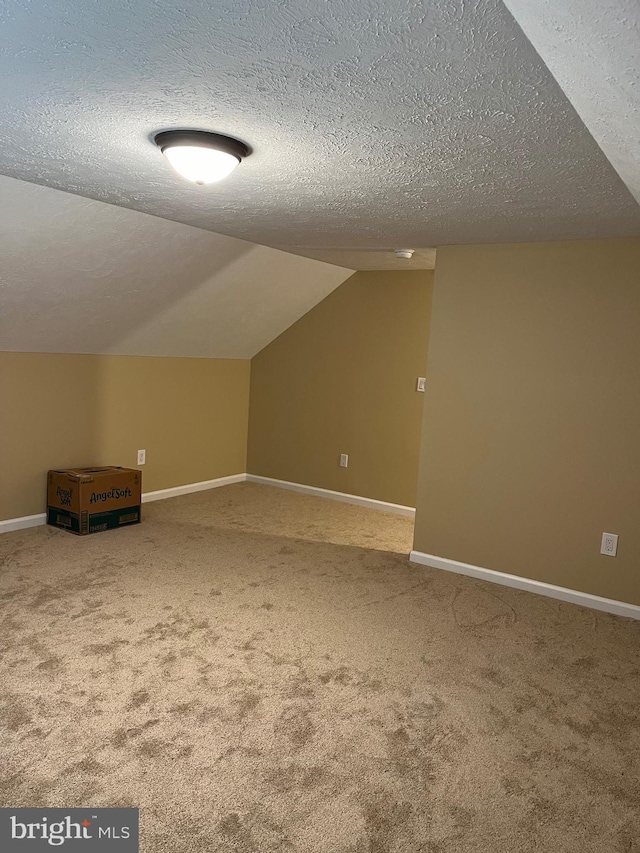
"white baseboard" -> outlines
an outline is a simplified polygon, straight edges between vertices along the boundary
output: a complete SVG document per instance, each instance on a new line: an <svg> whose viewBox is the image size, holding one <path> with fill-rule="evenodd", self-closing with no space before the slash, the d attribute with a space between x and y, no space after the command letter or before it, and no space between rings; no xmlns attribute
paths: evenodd
<svg viewBox="0 0 640 853"><path fill-rule="evenodd" d="M243 473L150 492L142 493L142 503L166 499L233 484L248 481L274 486L356 505L380 510L412 518L416 515L414 508L302 484L294 483L256 475ZM46 512L34 515L0 521L0 534L7 532L46 524Z"/></svg>
<svg viewBox="0 0 640 853"><path fill-rule="evenodd" d="M46 523L46 513L40 513L38 514L20 517L4 520L0 520L0 534L17 530L43 525Z"/></svg>
<svg viewBox="0 0 640 853"><path fill-rule="evenodd" d="M640 619L640 606L603 597L530 579L435 556L418 551L412 551L409 558L411 562L431 567L530 592L586 607L635 619Z"/></svg>
<svg viewBox="0 0 640 853"><path fill-rule="evenodd" d="M170 498L245 481L247 477L245 473L219 478L146 493L142 493L142 503ZM42 525L46 524L46 512L33 515L4 520L0 520L0 534L13 531Z"/></svg>
<svg viewBox="0 0 640 853"><path fill-rule="evenodd" d="M219 478L156 491L143 493L142 498L142 503L166 499L188 494L220 487L235 483L244 482L247 478L247 474L243 473Z"/></svg>
<svg viewBox="0 0 640 853"><path fill-rule="evenodd" d="M318 487L302 484L251 474L246 474L246 481L260 483L312 495L369 508L376 509L412 518L415 516L415 508L377 500L365 497L334 491Z"/></svg>

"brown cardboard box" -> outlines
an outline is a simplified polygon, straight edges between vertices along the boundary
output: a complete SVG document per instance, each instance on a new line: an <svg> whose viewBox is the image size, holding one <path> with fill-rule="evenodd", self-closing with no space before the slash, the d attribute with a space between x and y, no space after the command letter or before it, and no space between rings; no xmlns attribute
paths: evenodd
<svg viewBox="0 0 640 853"><path fill-rule="evenodd" d="M48 474L47 509L47 523L79 535L96 532L141 522L141 474L140 470L115 467L51 470Z"/></svg>

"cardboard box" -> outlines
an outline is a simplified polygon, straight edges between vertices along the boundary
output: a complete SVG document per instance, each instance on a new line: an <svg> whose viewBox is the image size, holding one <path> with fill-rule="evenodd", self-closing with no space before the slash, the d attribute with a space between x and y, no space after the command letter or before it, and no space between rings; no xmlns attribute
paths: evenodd
<svg viewBox="0 0 640 853"><path fill-rule="evenodd" d="M79 535L98 532L141 522L141 474L140 470L115 467L52 470L48 472L47 509L47 524L62 528Z"/></svg>

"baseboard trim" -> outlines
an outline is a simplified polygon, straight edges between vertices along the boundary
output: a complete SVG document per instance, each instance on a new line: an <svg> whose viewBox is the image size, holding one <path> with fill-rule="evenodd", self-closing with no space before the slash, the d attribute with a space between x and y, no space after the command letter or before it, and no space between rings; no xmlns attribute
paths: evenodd
<svg viewBox="0 0 640 853"><path fill-rule="evenodd" d="M368 508L380 510L411 518L415 517L415 508L377 500L365 497L339 492L318 487L251 474L246 474L246 481L260 483L312 495L331 499L336 501L348 503Z"/></svg>
<svg viewBox="0 0 640 853"><path fill-rule="evenodd" d="M149 492L142 494L142 503L166 499L247 481L264 484L365 507L388 512L410 518L415 517L415 509L410 507L307 485L250 474L242 473L205 481ZM0 534L6 532L43 525L46 523L46 513L32 515L0 521Z"/></svg>
<svg viewBox="0 0 640 853"><path fill-rule="evenodd" d="M9 519L4 520L0 520L0 534L27 528L44 525L46 522L46 512L37 514Z"/></svg>
<svg viewBox="0 0 640 853"><path fill-rule="evenodd" d="M242 473L200 482L144 493L141 498L143 503L166 499L220 487L235 483L244 482L247 478L246 474Z"/></svg>
<svg viewBox="0 0 640 853"><path fill-rule="evenodd" d="M142 494L142 503L166 499L245 481L248 475L243 473L205 481L149 492ZM29 528L46 524L46 512L33 515L4 520L0 520L0 534L22 529Z"/></svg>
<svg viewBox="0 0 640 853"><path fill-rule="evenodd" d="M542 582L473 565L416 551L410 551L410 562L475 578L497 584L519 589L582 606L634 619L640 619L640 606Z"/></svg>

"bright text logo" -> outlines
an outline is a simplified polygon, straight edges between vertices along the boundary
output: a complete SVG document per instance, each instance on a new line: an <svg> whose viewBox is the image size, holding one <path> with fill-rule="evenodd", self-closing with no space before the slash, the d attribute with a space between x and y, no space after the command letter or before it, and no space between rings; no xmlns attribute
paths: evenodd
<svg viewBox="0 0 640 853"><path fill-rule="evenodd" d="M18 851L25 853L61 848L79 853L138 853L138 810L134 808L74 809L12 809L2 808L0 812L0 850L7 853Z"/></svg>

